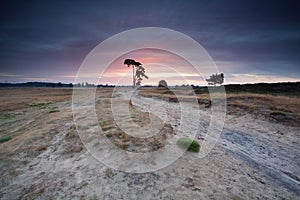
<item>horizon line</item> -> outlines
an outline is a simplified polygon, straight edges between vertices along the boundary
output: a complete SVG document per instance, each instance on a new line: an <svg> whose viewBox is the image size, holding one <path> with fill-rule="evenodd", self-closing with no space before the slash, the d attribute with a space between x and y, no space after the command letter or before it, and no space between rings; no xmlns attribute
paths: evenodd
<svg viewBox="0 0 300 200"><path fill-rule="evenodd" d="M72 86L81 85L81 87L87 87L85 84L87 83L89 85L94 87L97 86L105 86L124 87L132 87L132 85L117 85L105 83L96 84L92 83L85 82L84 85L82 86L82 83L75 83L57 82L52 82L34 81L30 81L26 82L21 82L17 83L9 82L0 82L0 85L6 85L4 84L11 85L19 85L32 83L51 84L56 84L69 85L71 84ZM275 82L266 82L248 83L230 83L218 85L218 86L235 85L241 85L266 84L275 84L294 83L300 83L300 79L299 81L293 81ZM180 87L184 86L207 87L207 86L214 87L213 85L204 85L188 84L184 84L178 85L180 84L177 84L173 85L168 85L168 87ZM140 87L157 87L157 85L143 85Z"/></svg>

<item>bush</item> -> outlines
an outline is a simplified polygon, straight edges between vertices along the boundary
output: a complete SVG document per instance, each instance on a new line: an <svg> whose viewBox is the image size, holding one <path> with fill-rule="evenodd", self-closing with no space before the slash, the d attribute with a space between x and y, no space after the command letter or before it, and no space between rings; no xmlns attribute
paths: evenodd
<svg viewBox="0 0 300 200"><path fill-rule="evenodd" d="M189 151L195 152L199 152L200 150L200 144L195 140L193 140L189 138L182 138L178 139L178 140L176 144L178 145L178 146L188 150Z"/></svg>
<svg viewBox="0 0 300 200"><path fill-rule="evenodd" d="M2 143L8 141L12 139L12 136L3 136L1 137L0 138L0 143Z"/></svg>
<svg viewBox="0 0 300 200"><path fill-rule="evenodd" d="M167 82L164 80L160 80L158 84L158 88L159 87L167 88L168 86L167 87Z"/></svg>

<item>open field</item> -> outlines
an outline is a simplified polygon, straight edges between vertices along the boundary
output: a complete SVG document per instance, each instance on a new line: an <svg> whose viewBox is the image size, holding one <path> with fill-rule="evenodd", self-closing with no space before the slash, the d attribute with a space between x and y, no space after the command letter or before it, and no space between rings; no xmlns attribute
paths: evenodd
<svg viewBox="0 0 300 200"><path fill-rule="evenodd" d="M96 93L95 102L95 109L103 134L95 135L91 132L96 124L92 124L86 119L82 119L83 124L75 126L72 111L72 89L68 88L53 89L49 88L0 88L1 95L0 118L0 137L10 136L11 139L0 143L0 166L1 172L0 199L149 199L296 199L300 194L300 97L275 96L249 93L227 94L227 114L225 124L220 139L212 151L204 158L199 159L196 153L186 152L171 165L153 172L143 173L128 173L110 168L99 162L89 153L78 136L76 129L81 128L88 134L86 142L97 148L103 148L100 137L107 137L116 147L132 152L154 152L168 144L169 140L181 136L177 131L180 125L179 104L174 101L175 95L166 89L156 89L150 88L142 89L138 95L131 98L129 109L130 119L122 115L124 107L116 107L118 116L113 115L111 110L112 100L118 105L128 105L129 89L118 90L112 97L112 89L99 88ZM201 144L205 139L205 134L208 129L211 111L208 94L197 94L200 110L190 109L187 131L197 132L195 139ZM140 127L146 127L150 122L154 128L161 127L156 135L146 138L135 138L141 133L133 131ZM194 115L201 113L199 127L195 127ZM182 90L180 98L188 100L192 95ZM130 158L132 162L121 166L126 168L140 161ZM119 116L119 125L114 121ZM158 166L154 159L151 165ZM105 156L113 156L109 151ZM127 123L131 119L135 124ZM124 126L128 132L119 127Z"/></svg>
<svg viewBox="0 0 300 200"><path fill-rule="evenodd" d="M239 92L234 91L226 94L227 106L227 114L242 115L246 113L252 114L255 117L262 117L268 120L284 124L295 126L300 126L300 97L296 96L278 96L258 94L252 93ZM145 97L151 97L168 101L172 101L176 96L184 100L193 99L195 94L200 103L200 107L205 105L210 99L209 93L205 92L198 94L196 90L193 94L189 89L186 93L186 89L172 89L172 90L161 88L148 88L142 90L139 94ZM175 96L174 91L176 94Z"/></svg>
<svg viewBox="0 0 300 200"><path fill-rule="evenodd" d="M71 101L72 93L72 89L68 88L58 88L60 89L54 88L13 88L9 89L5 88L0 88L1 98L1 103L0 110L1 112L10 111L14 111L19 109L28 108L28 104L29 104L33 102L51 102L55 103L56 102Z"/></svg>

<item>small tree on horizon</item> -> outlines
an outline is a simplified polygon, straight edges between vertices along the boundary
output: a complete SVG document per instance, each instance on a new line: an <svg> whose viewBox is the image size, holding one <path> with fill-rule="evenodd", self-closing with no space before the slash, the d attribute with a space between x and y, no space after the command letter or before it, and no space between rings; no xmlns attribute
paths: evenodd
<svg viewBox="0 0 300 200"><path fill-rule="evenodd" d="M135 86L140 86L141 84L142 79L143 81L143 77L147 79L148 79L148 77L145 73L145 69L140 62L136 62L135 60L131 59L125 59L124 64L128 66L128 67L132 66L133 74L133 86L135 89Z"/></svg>
<svg viewBox="0 0 300 200"><path fill-rule="evenodd" d="M215 73L217 74L212 74L209 79L206 79L206 81L207 81L209 85L214 85L214 86L218 84L220 84L220 85L224 83L224 75L223 73L219 74Z"/></svg>
<svg viewBox="0 0 300 200"><path fill-rule="evenodd" d="M135 87L135 81L134 70L135 72L134 67L135 61L132 59L125 59L124 64L124 65L128 65L126 66L131 67L132 65L133 75L133 87Z"/></svg>

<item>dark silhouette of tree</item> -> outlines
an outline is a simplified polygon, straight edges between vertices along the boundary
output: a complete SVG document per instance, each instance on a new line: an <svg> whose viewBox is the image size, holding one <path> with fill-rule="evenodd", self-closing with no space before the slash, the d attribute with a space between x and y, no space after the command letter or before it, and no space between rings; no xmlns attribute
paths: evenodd
<svg viewBox="0 0 300 200"><path fill-rule="evenodd" d="M136 66L140 66L143 65L139 62L134 62L134 65Z"/></svg>
<svg viewBox="0 0 300 200"><path fill-rule="evenodd" d="M158 84L158 87L162 87L167 88L167 82L164 80L160 80Z"/></svg>
<svg viewBox="0 0 300 200"><path fill-rule="evenodd" d="M142 85L141 84L142 79L143 81L143 77L147 79L148 79L148 77L145 73L145 69L144 68L140 62L136 62L135 60L131 59L125 59L124 64L128 66L128 67L132 67L133 73L133 87L138 86Z"/></svg>
<svg viewBox="0 0 300 200"><path fill-rule="evenodd" d="M132 65L133 75L133 87L135 87L135 77L134 73L135 69L134 70L135 64L134 66L135 62L133 59L125 59L124 64L124 65L128 65L126 66L131 67Z"/></svg>
<svg viewBox="0 0 300 200"><path fill-rule="evenodd" d="M220 85L224 83L224 75L223 73L219 74L216 73L216 74L211 75L209 79L206 79L206 81L207 81L209 85L214 85L214 86L218 84L220 84Z"/></svg>
<svg viewBox="0 0 300 200"><path fill-rule="evenodd" d="M148 77L145 73L145 71L144 67L141 66L143 65L137 65L136 68L136 76L135 74L136 80L136 85L139 86L141 85L141 81L143 80L143 77L147 79L148 79Z"/></svg>

